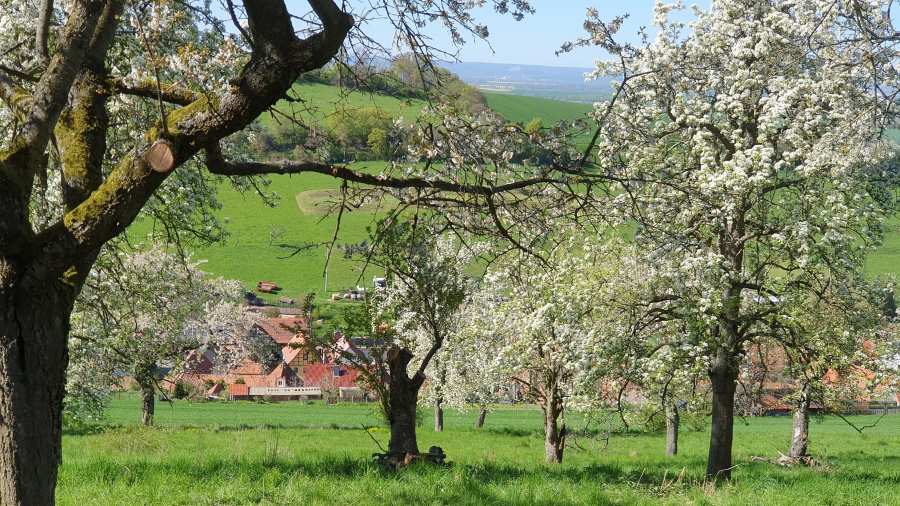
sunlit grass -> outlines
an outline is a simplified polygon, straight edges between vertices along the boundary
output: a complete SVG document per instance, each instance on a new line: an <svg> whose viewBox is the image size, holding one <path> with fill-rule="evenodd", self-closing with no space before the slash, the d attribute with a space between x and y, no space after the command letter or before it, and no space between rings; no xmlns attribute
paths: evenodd
<svg viewBox="0 0 900 506"><path fill-rule="evenodd" d="M665 458L663 434L613 434L607 447L601 439L579 438L583 451L568 449L564 465L544 465L540 412L533 408L499 408L490 414L484 430L471 428L477 413L448 411L445 431L437 434L431 429L429 408L419 437L420 447L442 446L453 463L449 468L418 467L399 473L387 474L371 463L371 454L380 450L360 426L379 423L371 405L326 406L320 403L232 404L178 402L172 407L161 404L156 418L162 426L152 429L122 426L92 434L66 434L58 497L64 505L171 504L522 504L898 504L900 500L900 416L887 416L861 436L836 417L812 422L812 451L824 466L816 469L786 469L750 460L750 456L774 456L787 449L791 419L784 417L737 420L735 443L735 482L716 490L702 486L707 439L706 431L682 433L679 457ZM114 402L109 423L130 423L138 419L138 404L133 397ZM371 434L385 445L388 435L384 428L375 428Z"/></svg>

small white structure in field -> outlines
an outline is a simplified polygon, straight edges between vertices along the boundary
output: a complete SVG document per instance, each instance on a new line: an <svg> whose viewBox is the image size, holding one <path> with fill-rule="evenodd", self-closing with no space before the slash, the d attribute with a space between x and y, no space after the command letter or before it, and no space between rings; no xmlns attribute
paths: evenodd
<svg viewBox="0 0 900 506"><path fill-rule="evenodd" d="M377 289L382 289L386 288L386 278L382 277L373 277L373 287Z"/></svg>

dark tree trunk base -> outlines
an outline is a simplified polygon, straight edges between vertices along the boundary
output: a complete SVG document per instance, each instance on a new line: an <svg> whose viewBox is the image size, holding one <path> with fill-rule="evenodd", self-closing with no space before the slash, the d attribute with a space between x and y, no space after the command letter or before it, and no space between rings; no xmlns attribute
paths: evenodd
<svg viewBox="0 0 900 506"><path fill-rule="evenodd" d="M680 421L678 407L674 404L669 403L666 407L666 456L675 456L678 452L678 440Z"/></svg>
<svg viewBox="0 0 900 506"><path fill-rule="evenodd" d="M3 259L0 257L0 502L3 506L36 505L51 505L55 503L55 487L61 455L62 404L65 384L65 369L68 361L67 342L70 303L64 295L47 285L41 293L41 300L33 300L30 296L8 291L3 287Z"/></svg>
<svg viewBox="0 0 900 506"><path fill-rule="evenodd" d="M444 465L449 465L446 461L446 455L441 447L432 446L427 453L403 453L399 452L377 453L372 455L380 465L387 470L398 470L415 465L421 464Z"/></svg>
<svg viewBox="0 0 900 506"><path fill-rule="evenodd" d="M734 416L734 397L736 389L737 372L731 363L732 359L725 350L720 350L714 360L709 374L713 392L712 421L711 426L709 450L706 474L707 479L717 482L730 480L732 467L732 451Z"/></svg>

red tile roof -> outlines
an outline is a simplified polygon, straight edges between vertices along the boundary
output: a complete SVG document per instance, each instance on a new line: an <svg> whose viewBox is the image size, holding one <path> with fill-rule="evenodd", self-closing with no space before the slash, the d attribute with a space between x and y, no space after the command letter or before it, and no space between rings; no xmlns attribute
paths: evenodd
<svg viewBox="0 0 900 506"><path fill-rule="evenodd" d="M283 362L277 366L267 375L266 379L269 386L278 386L278 379L284 379L289 387L298 384L300 379L294 371Z"/></svg>
<svg viewBox="0 0 900 506"><path fill-rule="evenodd" d="M306 351L306 349L302 347L293 348L289 346L285 346L282 351L283 359L284 363L291 364L298 355Z"/></svg>
<svg viewBox="0 0 900 506"><path fill-rule="evenodd" d="M324 381L329 381L334 385L338 387L357 387L358 372L355 370L346 366L333 363L328 363L324 364L310 364L303 367L303 382L304 386L317 386L321 387ZM340 375L336 377L334 375L334 368L338 368Z"/></svg>
<svg viewBox="0 0 900 506"><path fill-rule="evenodd" d="M301 317L289 316L283 316L281 317L264 319L256 325L278 344L283 346L289 344L295 337L299 333L304 332L307 327L305 319Z"/></svg>

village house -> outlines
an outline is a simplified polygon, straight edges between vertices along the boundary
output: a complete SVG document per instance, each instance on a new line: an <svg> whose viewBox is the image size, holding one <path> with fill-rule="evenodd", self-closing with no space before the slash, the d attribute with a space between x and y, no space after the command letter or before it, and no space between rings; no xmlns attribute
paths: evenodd
<svg viewBox="0 0 900 506"><path fill-rule="evenodd" d="M181 382L190 384L210 398L227 398L231 400L243 400L263 397L275 400L292 400L329 397L360 399L366 398L365 392L357 385L358 373L337 357L308 344L309 324L303 317L295 315L281 315L263 319L251 330L271 339L281 352L270 363L264 364L248 358L236 366L227 370L216 370L214 352L193 352L186 358L187 364L183 372L168 380L171 386Z"/></svg>

